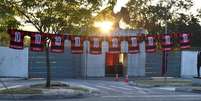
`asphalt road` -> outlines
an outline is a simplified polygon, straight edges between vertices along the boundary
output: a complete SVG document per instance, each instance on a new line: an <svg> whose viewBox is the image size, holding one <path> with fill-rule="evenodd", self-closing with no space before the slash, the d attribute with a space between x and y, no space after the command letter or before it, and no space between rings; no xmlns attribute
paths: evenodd
<svg viewBox="0 0 201 101"><path fill-rule="evenodd" d="M70 83L68 84L74 85L78 85L84 87L86 87L90 89L96 90L101 93L99 93L89 96L87 96L83 98L79 98L63 99L54 99L42 100L45 101L201 101L201 94L188 92L175 92L175 91L170 89L168 90L161 89L155 88L142 88L134 86L131 86L126 83L122 82L99 80L75 80L71 79L73 80L60 80L63 82ZM35 83L44 82L44 80L23 80L19 81L15 81L7 82L5 83L10 87L18 85L18 86L23 85L27 85ZM25 101L42 101L40 100L35 100L37 99L31 100L24 100ZM7 101L5 100L0 100L1 101ZM19 100L22 101L24 101L23 100Z"/></svg>

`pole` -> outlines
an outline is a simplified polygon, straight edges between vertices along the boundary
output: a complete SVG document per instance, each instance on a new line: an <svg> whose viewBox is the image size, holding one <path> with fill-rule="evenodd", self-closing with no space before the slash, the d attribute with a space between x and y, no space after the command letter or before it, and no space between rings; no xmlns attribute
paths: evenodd
<svg viewBox="0 0 201 101"><path fill-rule="evenodd" d="M87 79L87 70L88 58L88 42L86 42L86 46L85 57L85 79Z"/></svg>
<svg viewBox="0 0 201 101"><path fill-rule="evenodd" d="M166 85L167 79L167 61L168 63L167 57L168 53L165 51L163 51L163 55L162 64L163 68L162 66L163 70L163 76L165 76L164 82ZM163 34L168 34L168 30L167 21L167 7L166 5L165 12L165 33Z"/></svg>
<svg viewBox="0 0 201 101"><path fill-rule="evenodd" d="M47 88L50 88L51 84L51 71L49 57L49 45L50 43L47 39L47 43L45 49L46 47L46 58L47 72L46 85Z"/></svg>

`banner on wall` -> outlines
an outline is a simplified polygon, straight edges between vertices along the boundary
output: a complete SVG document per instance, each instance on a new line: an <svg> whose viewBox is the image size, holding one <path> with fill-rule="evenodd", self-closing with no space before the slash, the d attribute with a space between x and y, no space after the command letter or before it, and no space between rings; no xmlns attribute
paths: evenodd
<svg viewBox="0 0 201 101"><path fill-rule="evenodd" d="M127 37L128 45L128 53L133 54L135 54L139 52L139 38L136 36L129 36L131 37Z"/></svg>
<svg viewBox="0 0 201 101"><path fill-rule="evenodd" d="M179 37L180 49L188 49L192 47L190 45L191 41L190 43L190 38L191 34L185 33L181 33L183 34L179 34Z"/></svg>
<svg viewBox="0 0 201 101"><path fill-rule="evenodd" d="M32 32L28 32L11 29L13 30L8 30L8 32L10 36L10 48L19 49L23 49L24 47L24 36L28 35L31 37L30 50L33 51L38 52L42 52L46 43L46 41L45 43L47 37L51 40L51 44L50 48L51 52L59 53L63 53L64 51L64 43L65 39L71 40L71 52L74 54L82 54L83 52L83 43L85 39L88 39L90 43L90 53L93 54L101 54L102 52L102 45L103 37L99 36L89 36L71 35L51 34ZM109 44L109 52L112 53L120 53L121 51L121 41L123 40L128 42L128 53L133 54L134 54L138 53L140 49L139 45L141 40L142 39L146 42L145 43L146 52L151 53L155 52L157 47L157 43L158 41L162 48L162 51L166 51L167 52L172 50L173 45L173 41L179 42L180 46L180 49L188 49L192 46L190 45L191 41L190 40L191 34L186 33L182 33L178 34L174 33L176 34L159 34L161 35L154 34L150 34L146 35L141 38L141 34L140 36L111 36L107 37L107 40Z"/></svg>
<svg viewBox="0 0 201 101"><path fill-rule="evenodd" d="M69 40L71 40L71 52L74 54L82 54L83 52L83 47L84 37L82 36L74 35L76 36L71 35L70 37L69 35Z"/></svg>
<svg viewBox="0 0 201 101"><path fill-rule="evenodd" d="M101 37L93 36L92 35L89 39L90 43L90 54L101 54L102 52L102 43L101 45L102 41Z"/></svg>
<svg viewBox="0 0 201 101"><path fill-rule="evenodd" d="M29 33L31 37L30 50L36 52L42 52L44 50L45 38L45 34L42 33L38 33L32 32L30 33Z"/></svg>
<svg viewBox="0 0 201 101"><path fill-rule="evenodd" d="M109 37L109 41L108 39L109 45L109 52L112 53L120 53L121 51L121 39L118 37Z"/></svg>
<svg viewBox="0 0 201 101"><path fill-rule="evenodd" d="M151 53L156 52L156 35L146 35L145 38L145 45L146 51L147 53Z"/></svg>
<svg viewBox="0 0 201 101"><path fill-rule="evenodd" d="M162 51L164 51L168 52L172 50L173 43L172 36L171 34L161 34L160 37L162 49Z"/></svg>
<svg viewBox="0 0 201 101"><path fill-rule="evenodd" d="M15 49L23 49L24 47L24 40L25 32L16 30L8 30L8 31L10 35L10 39L11 37L10 42L10 46L8 47Z"/></svg>
<svg viewBox="0 0 201 101"><path fill-rule="evenodd" d="M50 48L51 52L56 53L63 53L64 51L64 35L58 34L52 34L50 35L51 43L51 47Z"/></svg>

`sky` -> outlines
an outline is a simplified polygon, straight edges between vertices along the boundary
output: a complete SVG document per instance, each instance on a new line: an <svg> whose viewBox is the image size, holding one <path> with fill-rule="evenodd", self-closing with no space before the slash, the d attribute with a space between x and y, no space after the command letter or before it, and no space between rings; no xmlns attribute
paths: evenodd
<svg viewBox="0 0 201 101"><path fill-rule="evenodd" d="M128 1L129 3L129 0L117 0L117 4L115 6L113 10L115 14L116 13L119 12L121 9L121 7L125 7ZM201 0L192 0L194 5L190 10L191 11L186 13L191 13L195 15L197 14L196 11L198 8L201 8L200 5ZM24 24L26 25L22 27L23 30L36 31L38 31L30 24ZM160 0L153 0L153 3L156 3ZM105 0L106 2L109 0Z"/></svg>
<svg viewBox="0 0 201 101"><path fill-rule="evenodd" d="M195 15L197 14L196 10L200 8L201 8L200 4L201 0L192 0L193 2L193 7L189 10L191 11L186 13L191 13ZM154 4L155 3L156 3L160 0L152 0ZM123 1L124 0L122 0L122 1Z"/></svg>

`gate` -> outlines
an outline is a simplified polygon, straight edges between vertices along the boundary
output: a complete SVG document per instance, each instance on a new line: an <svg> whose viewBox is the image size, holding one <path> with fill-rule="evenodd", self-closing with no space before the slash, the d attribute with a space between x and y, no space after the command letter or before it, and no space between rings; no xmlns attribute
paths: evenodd
<svg viewBox="0 0 201 101"><path fill-rule="evenodd" d="M156 52L158 53L146 53L146 76L161 76L161 69L162 57L162 53L160 52ZM175 77L179 77L181 72L181 52L171 52L169 53L168 54L168 60L167 67L167 71L166 75L169 76Z"/></svg>
<svg viewBox="0 0 201 101"><path fill-rule="evenodd" d="M71 52L69 48L65 47L64 53L51 53L50 51L50 61L51 71L51 75L53 79L73 78L80 77L81 71L81 55L77 54L71 54ZM47 70L46 63L46 57L45 52L33 52L29 51L29 77L32 78L46 78L47 74L46 68Z"/></svg>

